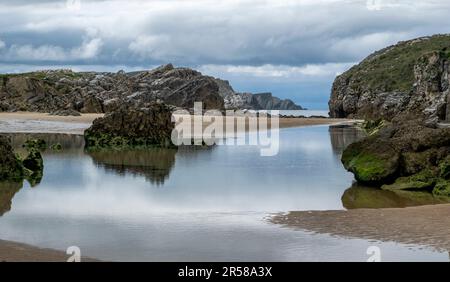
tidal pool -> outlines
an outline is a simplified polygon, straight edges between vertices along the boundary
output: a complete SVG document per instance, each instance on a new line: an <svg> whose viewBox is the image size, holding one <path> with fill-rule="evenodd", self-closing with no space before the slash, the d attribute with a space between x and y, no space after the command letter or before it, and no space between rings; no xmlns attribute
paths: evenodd
<svg viewBox="0 0 450 282"><path fill-rule="evenodd" d="M79 246L83 255L109 261L366 261L369 257L366 252L371 245L380 247L384 261L449 261L448 253L436 251L426 247L335 237L328 235L295 230L271 223L268 219L273 214L292 211L337 210L365 205L355 195L352 175L342 168L340 157L345 146L363 136L358 130L347 126L317 126L311 127L284 129L280 131L280 153L273 157L260 157L260 148L249 146L218 146L211 148L184 147L177 150L160 149L124 151L84 151L83 137L74 135L14 134L13 141L18 152L22 143L31 136L42 138L49 144L61 143L63 151L48 150L43 154L45 167L43 181L32 189L29 184L2 183L0 187L0 238L29 244L45 248L64 250L71 246ZM362 198L375 197L390 207L406 205L402 197L397 198L371 190Z"/></svg>

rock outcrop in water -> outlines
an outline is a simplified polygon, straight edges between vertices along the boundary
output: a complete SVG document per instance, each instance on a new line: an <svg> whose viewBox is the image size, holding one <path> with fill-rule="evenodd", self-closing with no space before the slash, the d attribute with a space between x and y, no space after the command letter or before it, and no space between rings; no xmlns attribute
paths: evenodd
<svg viewBox="0 0 450 282"><path fill-rule="evenodd" d="M171 147L171 135L175 125L172 122L172 109L163 103L150 103L141 108L138 108L125 104L116 110L106 114L103 118L96 119L91 127L85 131L85 139L87 147L111 147L124 148L122 147L154 146Z"/></svg>
<svg viewBox="0 0 450 282"><path fill-rule="evenodd" d="M60 115L77 115L77 112L86 113L103 113L115 110L119 106L124 103L132 104L137 108L142 107L145 103L160 101L173 106L186 109L192 109L195 102L203 102L205 109L243 108L241 109L301 109L289 100L283 101L268 94L261 95L243 94L235 93L228 82L208 76L203 75L199 72L188 68L176 68L169 63L151 71L107 73L85 72L78 73L66 70L45 71L21 74L0 75L0 111L25 111L54 113Z"/></svg>
<svg viewBox="0 0 450 282"><path fill-rule="evenodd" d="M394 46L389 47L372 54L358 65L336 78L333 86L331 99L329 103L331 117L340 118L349 117L349 118L397 120L416 118L424 119L432 125L442 121L450 122L450 35L437 35L399 43Z"/></svg>
<svg viewBox="0 0 450 282"><path fill-rule="evenodd" d="M0 135L0 181L11 180L18 181L24 178L24 172L22 164L19 158L15 155L10 143L10 140L5 136Z"/></svg>
<svg viewBox="0 0 450 282"><path fill-rule="evenodd" d="M40 147L38 146L41 142L28 142L23 146L28 150L28 155L25 159L21 160L14 152L8 137L0 135L0 181L22 182L26 178L33 187L41 181L43 174L44 165L42 156L39 151Z"/></svg>
<svg viewBox="0 0 450 282"><path fill-rule="evenodd" d="M389 125L379 130L379 132L361 141L352 144L343 152L342 161L346 169L354 173L357 180L362 183L380 186L385 190L395 191L399 190L418 191L430 191L436 196L450 197L450 128L444 129L429 128L418 120Z"/></svg>

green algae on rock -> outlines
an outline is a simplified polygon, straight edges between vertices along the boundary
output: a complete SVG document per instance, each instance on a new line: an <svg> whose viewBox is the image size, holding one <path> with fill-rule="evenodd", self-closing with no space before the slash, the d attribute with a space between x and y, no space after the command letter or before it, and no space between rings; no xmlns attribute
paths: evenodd
<svg viewBox="0 0 450 282"><path fill-rule="evenodd" d="M372 138L370 138L350 145L344 152L342 157L342 161L346 169L354 173L357 180L364 183L370 183L374 184L382 182L393 177L397 171L399 163L399 155L387 142L371 142Z"/></svg>
<svg viewBox="0 0 450 282"><path fill-rule="evenodd" d="M11 146L9 138L0 135L0 176L0 181L6 181L21 182L26 178L33 187L42 181L44 165L42 156L38 149L40 142L33 140L28 140L24 146L28 151L28 156L23 160L14 154L13 148Z"/></svg>
<svg viewBox="0 0 450 282"><path fill-rule="evenodd" d="M433 190L433 194L437 196L441 196L450 197L450 181L446 180L440 180L436 185Z"/></svg>
<svg viewBox="0 0 450 282"><path fill-rule="evenodd" d="M384 190L389 190L393 191L398 190L423 190L432 189L436 184L438 178L435 172L429 169L427 169L411 176L405 177L401 177L396 180L394 184L387 185L383 185L381 188Z"/></svg>
<svg viewBox="0 0 450 282"><path fill-rule="evenodd" d="M20 159L15 155L11 146L9 138L5 136L0 135L0 181L9 180L19 181L23 179L24 174L24 170Z"/></svg>
<svg viewBox="0 0 450 282"><path fill-rule="evenodd" d="M427 126L420 120L391 124L379 130L379 132L351 145L343 152L342 161L346 169L354 173L356 179L361 183L380 187L384 190L395 191L421 191L438 196L450 197L449 172L450 138L450 128L432 128Z"/></svg>

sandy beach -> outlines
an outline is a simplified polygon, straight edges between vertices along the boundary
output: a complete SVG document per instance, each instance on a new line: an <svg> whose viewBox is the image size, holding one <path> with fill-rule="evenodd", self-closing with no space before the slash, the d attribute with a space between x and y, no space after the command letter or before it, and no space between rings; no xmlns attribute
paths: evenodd
<svg viewBox="0 0 450 282"><path fill-rule="evenodd" d="M427 206L393 209L364 209L344 211L324 211L302 212L293 212L277 215L272 218L270 222L292 228L323 234L327 234L349 238L359 238L386 242L391 241L399 243L423 246L427 246L439 251L450 251L450 204L441 205Z"/></svg>
<svg viewBox="0 0 450 282"><path fill-rule="evenodd" d="M92 123L95 119L103 116L103 114L83 114L80 116L54 116L44 113L17 112L13 113L0 113L0 133L54 133L75 134L82 135L85 130L90 127ZM354 121L345 119L308 118L279 118L279 128L287 128L307 126L340 124ZM232 123L233 119L227 118L225 123ZM205 122L203 126L207 127L210 123ZM247 132L249 130L247 122L245 127Z"/></svg>

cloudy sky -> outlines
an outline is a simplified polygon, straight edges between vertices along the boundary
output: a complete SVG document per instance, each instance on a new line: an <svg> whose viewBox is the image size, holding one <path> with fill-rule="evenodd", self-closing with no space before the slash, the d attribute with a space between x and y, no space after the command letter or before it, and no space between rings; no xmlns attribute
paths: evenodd
<svg viewBox="0 0 450 282"><path fill-rule="evenodd" d="M439 33L450 33L450 1L434 0L266 0L134 0L86 0L8 1L0 0L0 72L19 72L40 69L69 67L75 70L89 70L108 71L148 69L158 65L170 62L178 66L185 66L198 69L204 73L230 80L235 90L254 92L270 91L283 98L290 98L305 106L316 109L325 109L334 77L374 51L402 40Z"/></svg>

